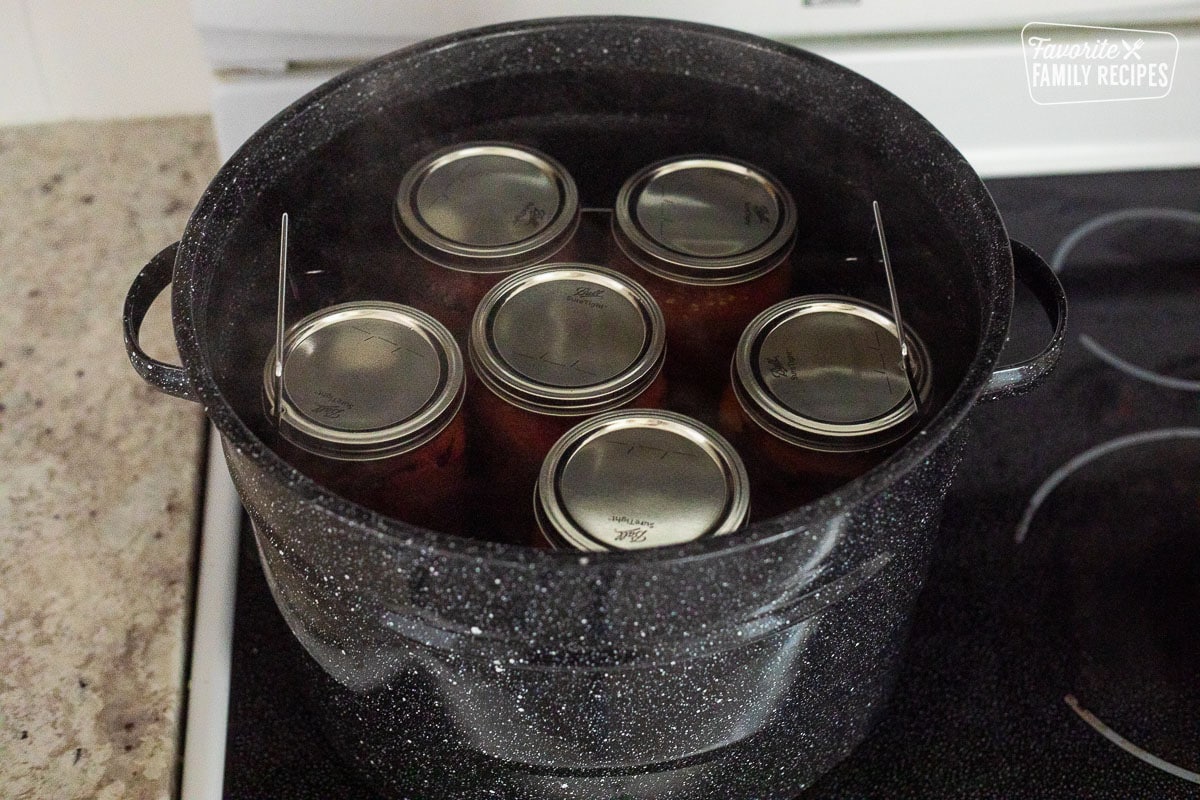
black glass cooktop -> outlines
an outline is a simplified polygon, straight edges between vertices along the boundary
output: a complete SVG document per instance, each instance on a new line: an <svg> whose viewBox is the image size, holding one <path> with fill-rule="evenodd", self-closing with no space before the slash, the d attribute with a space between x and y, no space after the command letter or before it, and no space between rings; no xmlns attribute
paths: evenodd
<svg viewBox="0 0 1200 800"><path fill-rule="evenodd" d="M1060 273L1072 305L1068 348L1050 382L1028 396L981 406L972 412L969 448L947 502L940 547L919 603L905 665L887 715L864 744L802 797L807 798L1200 798L1200 491L1200 171L1175 171L1003 180L988 183L1012 233L1049 258L1064 244ZM257 562L248 528L242 529L225 780L227 798L372 798L334 758L303 698L304 654L277 613ZM1045 322L1031 300L1020 296L1008 356L1032 355L1045 335Z"/></svg>

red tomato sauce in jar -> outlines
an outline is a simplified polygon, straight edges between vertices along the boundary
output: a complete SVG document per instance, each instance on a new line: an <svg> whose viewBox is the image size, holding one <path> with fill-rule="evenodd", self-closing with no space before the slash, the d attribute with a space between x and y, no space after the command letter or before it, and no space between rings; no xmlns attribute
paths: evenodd
<svg viewBox="0 0 1200 800"><path fill-rule="evenodd" d="M446 327L418 309L386 302L364 301L335 305L310 315L291 326L285 336L283 351L282 402L277 405L273 348L264 371L264 401L267 418L277 422L275 448L283 458L314 481L354 502L409 523L453 533L462 533L465 518L459 509L466 484L466 428L461 409L465 388L465 364L460 350Z"/></svg>
<svg viewBox="0 0 1200 800"><path fill-rule="evenodd" d="M637 276L659 303L665 316L671 357L667 369L674 390L695 386L709 394L718 394L725 380L724 372L743 329L760 311L788 296L792 281L791 251L795 240L797 213L791 194L773 177L751 165L731 159L708 156L687 156L654 163L629 178L619 191L613 218L614 258L619 268Z"/></svg>
<svg viewBox="0 0 1200 800"><path fill-rule="evenodd" d="M579 221L578 189L563 165L537 150L512 143L479 142L457 145L434 152L408 170L399 187L394 207L395 226L409 249L400 264L408 302L441 320L460 341L464 341L474 310L485 293L505 274L544 261L557 254L570 258L570 243Z"/></svg>
<svg viewBox="0 0 1200 800"><path fill-rule="evenodd" d="M473 376L467 404L473 459L477 474L477 500L487 523L503 523L509 533L497 537L526 542L533 524L533 488L545 454L566 431L588 416L623 406L661 406L665 401L667 386L662 370L666 350L662 314L649 292L625 276L608 269L580 264L554 264L522 271L503 280L483 299L472 322L469 353Z"/></svg>
<svg viewBox="0 0 1200 800"><path fill-rule="evenodd" d="M911 330L904 331L910 357L906 368L894 319L884 310L856 299L831 295L811 295L788 299L760 313L744 331L732 360L731 377L720 401L719 428L743 453L756 497L756 518L770 517L813 500L870 470L896 450L921 422L921 407L930 393L931 368L927 349Z"/></svg>

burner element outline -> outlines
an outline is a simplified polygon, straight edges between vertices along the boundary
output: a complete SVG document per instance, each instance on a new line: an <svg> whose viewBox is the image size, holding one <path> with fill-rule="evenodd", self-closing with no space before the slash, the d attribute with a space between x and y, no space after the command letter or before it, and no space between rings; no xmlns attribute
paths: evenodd
<svg viewBox="0 0 1200 800"><path fill-rule="evenodd" d="M1066 694L1063 701L1085 722L1098 733L1116 746L1155 768L1189 782L1200 784L1200 774L1191 771L1173 764L1139 747L1123 737L1082 706L1074 695Z"/></svg>
<svg viewBox="0 0 1200 800"><path fill-rule="evenodd" d="M1174 221L1200 225L1200 212L1168 207L1134 207L1104 214L1083 223L1068 234L1059 244L1049 262L1052 271L1059 275L1065 267L1066 260L1080 241L1100 230L1122 222L1135 221ZM1165 388L1196 392L1200 392L1200 381L1170 377L1133 364L1117 356L1090 336L1081 333L1078 339L1084 348L1109 365L1136 378Z"/></svg>
<svg viewBox="0 0 1200 800"><path fill-rule="evenodd" d="M1185 439L1200 439L1200 427L1181 427L1150 430L1115 438L1091 448L1075 456L1053 472L1038 488L1032 496L1016 529L1014 536L1015 543L1020 544L1024 542L1031 524L1038 510L1053 491L1072 474L1088 464L1121 449L1155 442Z"/></svg>

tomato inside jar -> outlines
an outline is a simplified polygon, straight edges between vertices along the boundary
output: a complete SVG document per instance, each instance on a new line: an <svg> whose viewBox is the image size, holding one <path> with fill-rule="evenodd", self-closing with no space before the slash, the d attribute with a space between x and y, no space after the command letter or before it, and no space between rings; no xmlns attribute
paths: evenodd
<svg viewBox="0 0 1200 800"><path fill-rule="evenodd" d="M750 505L749 482L737 450L714 430L685 415L663 410L636 409L615 411L594 417L569 430L551 449L541 469L534 504L543 546L590 551L632 550L684 543L737 531L747 522Z"/></svg>
<svg viewBox="0 0 1200 800"><path fill-rule="evenodd" d="M667 386L662 370L665 354L665 335L661 310L647 291L629 278L611 270L583 264L554 264L518 272L500 282L484 297L472 321L469 352L475 383L468 400L469 426L478 479L477 497L484 515L498 538L528 542L535 528L531 498L538 471L547 452L566 431L590 415L633 404L654 408L664 404Z"/></svg>
<svg viewBox="0 0 1200 800"><path fill-rule="evenodd" d="M407 171L398 189L394 209L396 228L409 249L401 264L407 301L439 318L462 342L481 297L504 275L556 256L571 258L569 245L580 219L578 191L567 170L550 156L528 147L504 142L480 142L452 146L430 154Z"/></svg>
<svg viewBox="0 0 1200 800"><path fill-rule="evenodd" d="M931 388L931 369L927 349L913 331L905 330L906 363L894 320L885 310L853 298L831 295L810 295L786 300L760 313L743 332L733 358L730 379L720 402L720 429L737 444L744 455L757 498L756 513L762 517L773 516L830 492L874 467L897 449L918 426Z"/></svg>
<svg viewBox="0 0 1200 800"><path fill-rule="evenodd" d="M306 317L289 328L284 339L279 403L274 368L274 347L264 369L264 404L268 418L275 423L277 452L297 469L321 485L357 503L409 523L453 533L462 533L465 517L460 511L466 472L466 431L461 409L465 388L465 367L461 351L448 330L429 315L415 308L386 302L364 301L334 305Z"/></svg>
<svg viewBox="0 0 1200 800"><path fill-rule="evenodd" d="M666 322L671 359L667 369L675 391L695 386L703 394L717 394L724 383L725 370L742 330L756 314L789 295L792 279L791 255L798 218L793 197L778 180L753 165L727 158L690 156L653 163L628 179L619 192L613 217L613 235L621 270L631 270L660 303Z"/></svg>

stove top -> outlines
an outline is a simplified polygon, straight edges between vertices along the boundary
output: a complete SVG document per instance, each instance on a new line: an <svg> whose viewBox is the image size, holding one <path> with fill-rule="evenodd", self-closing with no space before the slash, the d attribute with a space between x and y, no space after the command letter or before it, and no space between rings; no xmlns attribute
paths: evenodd
<svg viewBox="0 0 1200 800"><path fill-rule="evenodd" d="M988 182L1012 235L1055 259L1071 303L1069 343L1059 367L1045 386L1025 397L979 406L968 421L973 436L946 506L941 545L917 608L905 665L887 715L866 742L802 798L1200 798L1200 526L1200 212L1200 171L1170 171L1003 180ZM374 796L338 763L303 700L306 657L277 612L257 561L249 526L243 522L238 567L224 783L225 798L369 798ZM1019 295L1006 361L1034 353L1045 338L1045 321L1032 298Z"/></svg>

